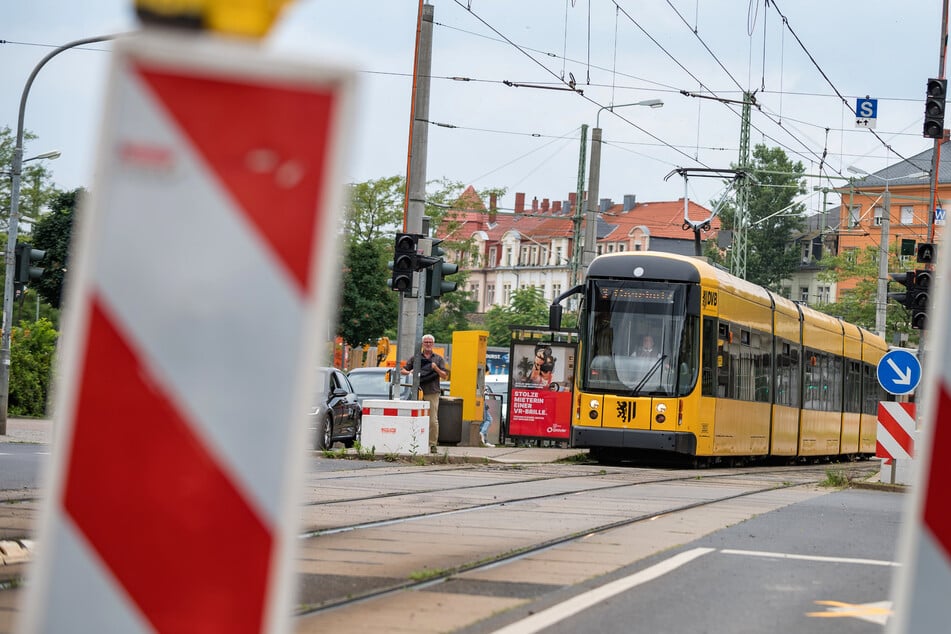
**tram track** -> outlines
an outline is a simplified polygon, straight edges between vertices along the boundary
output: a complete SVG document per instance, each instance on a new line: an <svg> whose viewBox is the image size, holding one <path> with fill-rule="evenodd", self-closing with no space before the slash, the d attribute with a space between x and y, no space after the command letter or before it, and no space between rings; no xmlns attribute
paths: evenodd
<svg viewBox="0 0 951 634"><path fill-rule="evenodd" d="M342 523L301 533L301 559L313 562L310 575L332 579L327 588L309 593L302 592L296 614L301 617L316 615L397 593L413 591L444 582L459 575L505 565L556 548L624 528L648 524L661 517L726 504L781 490L812 486L824 480L830 465L800 465L769 468L740 468L698 472L615 471L598 475L636 477L636 481L616 482L599 486L515 496L427 511L399 514L396 506L391 515L364 522ZM433 504L451 503L455 493L529 484L528 480L457 487L446 487L410 492L391 497L390 503L404 496L406 505L415 508L411 495L441 496ZM486 538L486 527L497 527L507 522L516 528L509 531L516 539L508 544L501 535L495 547ZM538 537L524 541L525 531L517 528L522 521L538 523ZM591 478L578 476L530 479L531 484L544 486L545 482ZM348 563L341 570L327 557L332 552ZM851 465L860 475L874 472L873 465ZM459 544L454 548L443 543L449 535ZM406 567L403 554L414 560L411 567ZM341 584L345 592L333 592L332 585ZM444 535L437 548L433 535ZM635 492L642 488L650 488L641 494ZM312 590L321 584L312 582Z"/></svg>

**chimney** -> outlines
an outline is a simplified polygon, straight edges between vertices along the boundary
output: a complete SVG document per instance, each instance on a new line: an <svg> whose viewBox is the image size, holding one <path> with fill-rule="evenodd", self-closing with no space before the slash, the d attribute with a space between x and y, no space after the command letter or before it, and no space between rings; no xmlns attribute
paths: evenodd
<svg viewBox="0 0 951 634"><path fill-rule="evenodd" d="M577 192L569 192L569 200L568 211L571 212L573 211L576 203L577 196Z"/></svg>
<svg viewBox="0 0 951 634"><path fill-rule="evenodd" d="M623 211L626 212L631 211L636 205L636 196L632 194L625 194L623 201Z"/></svg>
<svg viewBox="0 0 951 634"><path fill-rule="evenodd" d="M550 203L548 198L544 198L542 201L541 205L541 209L542 213L546 213L549 211Z"/></svg>
<svg viewBox="0 0 951 634"><path fill-rule="evenodd" d="M567 214L570 209L570 203L568 200L564 200L562 204L562 212Z"/></svg>
<svg viewBox="0 0 951 634"><path fill-rule="evenodd" d="M524 213L525 198L525 194L520 192L515 194L515 204L514 213L519 214Z"/></svg>
<svg viewBox="0 0 951 634"><path fill-rule="evenodd" d="M562 201L553 201L552 206L552 214L556 214L561 212L562 205Z"/></svg>
<svg viewBox="0 0 951 634"><path fill-rule="evenodd" d="M537 213L539 209L539 202L537 196L533 198L532 205L532 212Z"/></svg>
<svg viewBox="0 0 951 634"><path fill-rule="evenodd" d="M599 211L602 213L606 212L609 208L613 206L613 200L609 198L602 198L599 202Z"/></svg>
<svg viewBox="0 0 951 634"><path fill-rule="evenodd" d="M488 223L493 224L497 221L497 193L490 193L490 203L488 217Z"/></svg>

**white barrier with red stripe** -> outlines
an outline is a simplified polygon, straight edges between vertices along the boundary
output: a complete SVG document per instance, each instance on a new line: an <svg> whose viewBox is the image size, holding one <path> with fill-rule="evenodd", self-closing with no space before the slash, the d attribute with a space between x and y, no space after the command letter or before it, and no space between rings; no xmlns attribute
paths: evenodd
<svg viewBox="0 0 951 634"><path fill-rule="evenodd" d="M876 444L876 457L884 458L880 473L880 481L895 484L912 484L915 473L915 446L918 435L916 428L916 411L914 403L900 402L880 402L878 408Z"/></svg>
<svg viewBox="0 0 951 634"><path fill-rule="evenodd" d="M361 446L368 450L372 448L376 454L426 454L429 449L429 403L425 401L385 400L364 400L363 405L363 412L361 438Z"/></svg>
<svg viewBox="0 0 951 634"><path fill-rule="evenodd" d="M268 57L257 45L195 35L162 34L116 41L93 196L77 218L81 225L71 263L56 412L56 452L39 540L43 545L29 585L23 632L285 632L292 609L298 507L307 431L304 416L310 401L321 342L335 301L341 180L338 156L344 136L342 118L350 112L352 74Z"/></svg>
<svg viewBox="0 0 951 634"><path fill-rule="evenodd" d="M951 338L948 326L951 322L951 256L942 242L937 259L939 268L933 286L935 297L927 322L935 326L926 332L925 375L918 393L923 396L922 432L917 450L918 469L900 540L900 559L902 566L897 575L895 590L895 615L889 622L888 632L892 634L947 632L951 623L951 504L951 463L947 458L951 445Z"/></svg>

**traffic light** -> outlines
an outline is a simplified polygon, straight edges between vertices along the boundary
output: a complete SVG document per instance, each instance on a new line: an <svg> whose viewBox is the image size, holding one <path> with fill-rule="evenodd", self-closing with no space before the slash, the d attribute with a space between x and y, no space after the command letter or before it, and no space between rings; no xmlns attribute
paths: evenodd
<svg viewBox="0 0 951 634"><path fill-rule="evenodd" d="M458 285L457 282L444 280L446 276L454 274L458 271L458 265L445 262L444 258L445 252L439 245L442 241L433 238L431 255L436 259L432 266L431 273L427 272L427 281L428 297L437 298L446 293L455 291Z"/></svg>
<svg viewBox="0 0 951 634"><path fill-rule="evenodd" d="M919 243L917 247L916 259L918 264L933 264L935 261L935 257L936 245L932 243Z"/></svg>
<svg viewBox="0 0 951 634"><path fill-rule="evenodd" d="M916 271L907 271L909 272L893 273L888 274L892 280L904 286L905 290L901 292L893 293L887 293L887 298L897 302L907 309L912 309L913 291L915 285Z"/></svg>
<svg viewBox="0 0 951 634"><path fill-rule="evenodd" d="M417 251L419 235L397 232L394 247L394 258L391 264L392 274L389 286L393 290L400 292L407 292L412 290L413 276L417 269L418 255Z"/></svg>
<svg viewBox="0 0 951 634"><path fill-rule="evenodd" d="M926 270L915 270L914 285L911 292L911 296L910 307L912 311L911 324L912 328L917 329L924 330L926 326L928 308L930 301L929 292L932 284L933 276L933 272Z"/></svg>
<svg viewBox="0 0 951 634"><path fill-rule="evenodd" d="M32 245L18 242L15 247L15 268L14 283L20 287L26 286L32 281L39 280L42 276L44 272L44 268L33 266L33 263L41 260L46 256L46 251L32 248Z"/></svg>
<svg viewBox="0 0 951 634"><path fill-rule="evenodd" d="M942 139L944 135L944 120L947 92L947 79L930 78L927 83L927 87L923 136L929 138Z"/></svg>

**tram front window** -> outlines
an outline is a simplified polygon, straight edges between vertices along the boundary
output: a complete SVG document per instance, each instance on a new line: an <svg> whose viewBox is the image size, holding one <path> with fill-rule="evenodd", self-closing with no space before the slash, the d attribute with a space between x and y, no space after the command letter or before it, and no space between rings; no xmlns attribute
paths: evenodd
<svg viewBox="0 0 951 634"><path fill-rule="evenodd" d="M699 354L699 335L698 316L686 314L686 285L670 283L628 282L605 282L595 281L590 304L591 310L588 320L584 388L593 391L637 395L680 396L688 394L695 386Z"/></svg>

